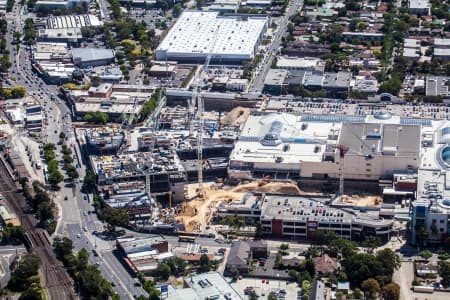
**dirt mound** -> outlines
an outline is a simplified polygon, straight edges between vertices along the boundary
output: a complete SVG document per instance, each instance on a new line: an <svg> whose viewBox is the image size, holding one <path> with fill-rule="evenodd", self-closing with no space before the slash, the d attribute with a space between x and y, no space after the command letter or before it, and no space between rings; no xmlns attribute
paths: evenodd
<svg viewBox="0 0 450 300"><path fill-rule="evenodd" d="M225 125L240 125L244 123L247 119L249 115L251 110L248 108L240 107L236 107L228 113L221 118L221 123Z"/></svg>
<svg viewBox="0 0 450 300"><path fill-rule="evenodd" d="M298 186L292 183L284 182L271 182L266 184L260 187L257 182L253 182L247 184L241 185L233 189L233 192L241 193L248 192L262 192L266 193L285 194L295 195L304 193L298 188Z"/></svg>

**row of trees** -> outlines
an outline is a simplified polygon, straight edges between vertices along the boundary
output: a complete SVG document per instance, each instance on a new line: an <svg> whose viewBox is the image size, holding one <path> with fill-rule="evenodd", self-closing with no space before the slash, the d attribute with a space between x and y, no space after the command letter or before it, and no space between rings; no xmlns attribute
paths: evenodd
<svg viewBox="0 0 450 300"><path fill-rule="evenodd" d="M54 250L58 259L62 261L65 267L76 283L80 293L85 299L110 299L117 300L121 298L113 291L110 281L109 283L101 274L97 267L98 266L88 264L89 255L88 251L83 248L77 253L73 253L73 241L64 236L62 239L55 239L54 244Z"/></svg>
<svg viewBox="0 0 450 300"><path fill-rule="evenodd" d="M0 97L4 99L15 99L24 97L26 93L26 88L23 86L14 86L16 87L8 88L3 88L5 87L0 88ZM0 69L2 69L2 66L6 68L6 73L8 68L9 69L10 66L9 59L8 57L8 64L3 64L2 61L4 56L0 58ZM7 68L5 65L9 65Z"/></svg>
<svg viewBox="0 0 450 300"><path fill-rule="evenodd" d="M16 292L20 292L20 300L34 299L38 300L43 299L42 294L42 288L40 284L40 278L39 280L38 270L41 263L39 257L34 254L25 254L18 262L14 271L12 272L10 280L7 287L12 291Z"/></svg>
<svg viewBox="0 0 450 300"><path fill-rule="evenodd" d="M28 44L32 44L35 42L37 34L34 22L32 18L28 18L25 20L24 31L24 42Z"/></svg>
<svg viewBox="0 0 450 300"><path fill-rule="evenodd" d="M9 56L10 52L7 48L7 42L6 38L7 28L7 22L4 16L1 16L0 21L0 55L1 53L0 60L0 73L7 73L9 68L11 67L10 57ZM5 99L6 97L1 96Z"/></svg>
<svg viewBox="0 0 450 300"><path fill-rule="evenodd" d="M99 124L105 124L109 121L109 117L106 113L98 111L94 112L90 112L85 115L83 119L85 122Z"/></svg>
<svg viewBox="0 0 450 300"><path fill-rule="evenodd" d="M39 220L39 226L46 229L50 234L53 233L56 227L56 221L54 217L53 213L55 206L53 201L50 197L45 188L42 184L36 181L32 182L32 188L29 187L26 180L21 180L22 188L24 197L29 205L33 213L37 213Z"/></svg>
<svg viewBox="0 0 450 300"><path fill-rule="evenodd" d="M56 146L52 143L48 143L43 146L43 148L45 159L47 164L48 174L47 180L50 185L54 188L56 188L59 183L64 180L64 178L63 174L59 171L58 162L56 159L56 156L54 151L56 150Z"/></svg>
<svg viewBox="0 0 450 300"><path fill-rule="evenodd" d="M63 155L64 164L64 168L67 174L67 176L73 180L79 177L79 175L73 163L74 160L72 154L72 150L66 145L68 144L62 144L62 147L61 152ZM61 132L61 134L65 134L63 133ZM64 138L65 137L61 138L64 139Z"/></svg>
<svg viewBox="0 0 450 300"><path fill-rule="evenodd" d="M158 98L163 96L159 94L162 93L161 89L157 88L149 100L145 102L139 116L139 121L143 121L150 116L150 115L158 105Z"/></svg>

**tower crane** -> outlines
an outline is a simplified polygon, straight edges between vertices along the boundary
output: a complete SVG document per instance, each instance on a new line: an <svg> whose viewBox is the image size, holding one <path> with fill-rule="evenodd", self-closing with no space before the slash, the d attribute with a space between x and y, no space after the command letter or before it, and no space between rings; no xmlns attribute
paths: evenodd
<svg viewBox="0 0 450 300"><path fill-rule="evenodd" d="M204 80L202 75L207 72L218 37L218 32L220 28L220 24L215 30L212 36L213 40L204 63L203 67L201 67L197 75L196 97L197 99L197 118L199 125L197 133L197 155L198 187L198 194L201 198L203 195L203 124L204 120L203 117L204 105L203 98L201 94L201 86L200 82Z"/></svg>

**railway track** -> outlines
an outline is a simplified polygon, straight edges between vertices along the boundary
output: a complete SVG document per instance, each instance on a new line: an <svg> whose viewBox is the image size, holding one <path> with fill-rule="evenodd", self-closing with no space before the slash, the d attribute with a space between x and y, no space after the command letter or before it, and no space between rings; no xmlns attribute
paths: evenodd
<svg viewBox="0 0 450 300"><path fill-rule="evenodd" d="M79 299L74 290L72 280L62 264L55 256L49 236L45 230L36 226L36 220L30 215L23 212L26 205L25 200L21 194L17 193L17 187L7 170L2 159L0 161L0 192L4 197L19 219L26 232L25 236L27 243L28 249L36 254L41 260L42 285L47 291L49 298L53 300L72 300Z"/></svg>

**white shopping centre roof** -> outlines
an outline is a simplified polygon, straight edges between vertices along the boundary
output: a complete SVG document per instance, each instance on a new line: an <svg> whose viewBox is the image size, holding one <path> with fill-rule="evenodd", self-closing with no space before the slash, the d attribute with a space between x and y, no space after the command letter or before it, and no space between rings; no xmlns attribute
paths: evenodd
<svg viewBox="0 0 450 300"><path fill-rule="evenodd" d="M245 59L249 59L253 58L255 49L267 25L267 17L241 16L219 16L219 13L215 11L184 11L181 16L157 49L157 55L158 59L166 59L165 54L167 57L182 58L205 57L210 51L214 57Z"/></svg>

